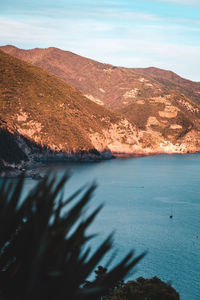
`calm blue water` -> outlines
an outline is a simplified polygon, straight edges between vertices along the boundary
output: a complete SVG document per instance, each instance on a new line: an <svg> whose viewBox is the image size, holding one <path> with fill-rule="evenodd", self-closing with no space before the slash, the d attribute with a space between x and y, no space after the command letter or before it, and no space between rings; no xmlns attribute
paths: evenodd
<svg viewBox="0 0 200 300"><path fill-rule="evenodd" d="M66 187L66 193L73 191L83 184L91 182L95 179L99 183L90 207L94 208L102 201L105 205L89 230L101 234L91 243L94 247L107 236L111 231L115 230L115 240L114 245L118 252L114 262L118 262L131 249L136 249L136 255L148 249L148 254L138 265L136 273L130 274L129 279L141 276L148 278L156 275L165 281L170 281L180 294L182 300L200 300L200 295L200 188L200 154L192 155L161 155L122 160L114 160L97 163L90 163L70 164L74 174ZM53 166L61 176L65 169L62 165ZM27 190L33 185L33 181L27 179ZM174 218L169 219L172 206ZM101 265L106 264L107 256ZM199 238L195 237L198 233Z"/></svg>

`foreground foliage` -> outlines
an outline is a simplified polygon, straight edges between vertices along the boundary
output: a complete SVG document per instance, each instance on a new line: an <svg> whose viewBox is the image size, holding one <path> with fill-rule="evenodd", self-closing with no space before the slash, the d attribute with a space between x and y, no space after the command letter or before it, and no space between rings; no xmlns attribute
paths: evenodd
<svg viewBox="0 0 200 300"><path fill-rule="evenodd" d="M64 199L61 192L69 176L65 175L61 180L57 181L55 177L50 177L43 180L22 200L22 191L24 183L24 178L22 177L16 181L12 181L4 180L0 188L0 291L3 299L22 300L42 300L51 299L61 300L66 299L73 300L93 300L107 294L110 288L120 282L133 267L140 261L144 254L134 258L132 251L116 266L99 280L95 282L90 286L83 288L82 287L88 276L92 273L103 257L112 247L112 234L101 244L99 248L92 252L87 243L91 236L86 236L86 231L88 227L93 221L100 210L101 206L96 208L91 214L84 218L82 213L86 210L96 186L92 185L88 188L81 188L68 198Z"/></svg>

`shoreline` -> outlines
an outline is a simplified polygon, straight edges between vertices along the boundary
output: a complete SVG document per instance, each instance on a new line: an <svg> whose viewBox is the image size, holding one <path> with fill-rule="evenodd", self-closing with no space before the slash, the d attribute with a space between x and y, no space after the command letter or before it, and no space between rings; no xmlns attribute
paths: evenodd
<svg viewBox="0 0 200 300"><path fill-rule="evenodd" d="M162 155L180 155L195 154L200 153L200 150L195 151L179 152L161 152L163 151L157 152L150 152L134 153L113 153L113 155L116 159L125 158L136 158L149 156Z"/></svg>
<svg viewBox="0 0 200 300"><path fill-rule="evenodd" d="M42 160L34 162L29 166L22 168L24 167L14 167L4 168L0 169L0 179L8 178L9 179L14 179L19 178L19 177L24 171L25 175L25 178L31 178L35 176L35 175L39 175L41 171L39 169L45 168L54 164L62 164L67 166L69 164L74 163L72 164L81 163L83 164L88 163L96 163L114 159L119 159L119 160L143 157L161 155L185 155L196 154L200 153L200 151L189 151L187 152L165 152L133 153L112 153L112 156L108 158L94 159L86 159L80 160L72 158L64 159L52 159Z"/></svg>

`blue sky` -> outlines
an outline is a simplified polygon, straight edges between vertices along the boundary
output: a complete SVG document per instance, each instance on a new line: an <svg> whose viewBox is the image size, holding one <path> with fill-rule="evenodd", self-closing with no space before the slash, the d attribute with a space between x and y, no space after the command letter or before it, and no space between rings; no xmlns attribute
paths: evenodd
<svg viewBox="0 0 200 300"><path fill-rule="evenodd" d="M154 66L172 70L182 76L200 82L200 0L96 0L2 0L0 4L0 45L11 44L24 49L39 47L45 48L51 46L58 47L103 62L126 67L143 67Z"/></svg>

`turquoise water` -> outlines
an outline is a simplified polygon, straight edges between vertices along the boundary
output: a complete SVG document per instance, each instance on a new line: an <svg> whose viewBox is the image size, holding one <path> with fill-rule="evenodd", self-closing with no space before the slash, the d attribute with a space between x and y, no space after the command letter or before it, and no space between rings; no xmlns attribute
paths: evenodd
<svg viewBox="0 0 200 300"><path fill-rule="evenodd" d="M83 184L96 180L98 185L95 195L89 207L94 208L100 203L105 203L104 207L89 230L100 234L92 243L95 248L111 231L115 230L115 240L114 245L118 252L114 262L118 262L131 249L135 249L137 255L148 249L146 257L138 264L136 273L129 275L129 279L141 276L148 278L156 275L165 281L170 281L180 294L182 300L200 300L200 184L200 154L192 155L161 155L121 160L117 159L98 163L90 163L70 164L73 175L65 190L70 193ZM57 165L52 167L60 175L64 172L65 167ZM27 179L27 190L33 185L32 181ZM173 208L173 219L168 218ZM107 256L101 265L106 264Z"/></svg>

